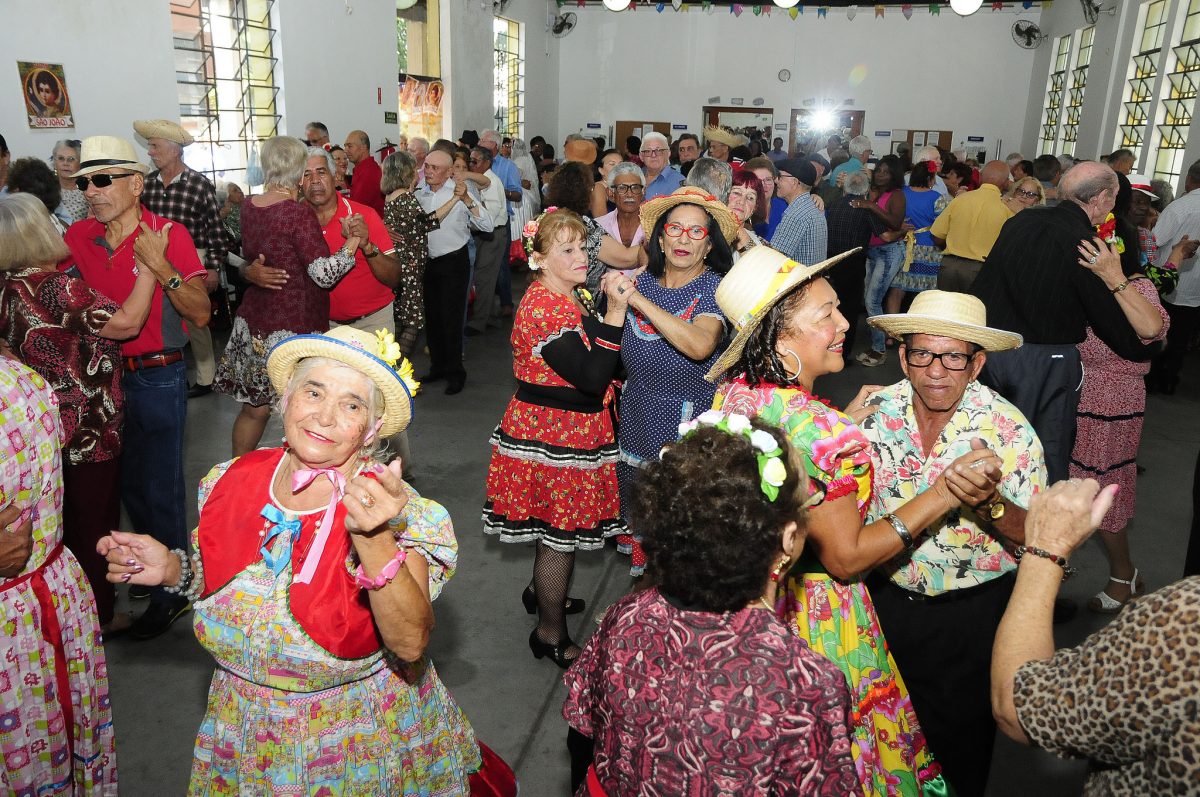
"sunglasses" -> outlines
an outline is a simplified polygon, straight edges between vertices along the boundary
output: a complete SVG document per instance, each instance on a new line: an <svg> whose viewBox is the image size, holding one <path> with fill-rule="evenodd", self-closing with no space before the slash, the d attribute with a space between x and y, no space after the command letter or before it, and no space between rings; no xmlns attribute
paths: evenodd
<svg viewBox="0 0 1200 797"><path fill-rule="evenodd" d="M87 191L89 184L93 184L98 188L106 188L112 185L113 180L125 178L133 176L133 173L125 173L113 175L101 173L89 176L75 177L75 183L79 191Z"/></svg>

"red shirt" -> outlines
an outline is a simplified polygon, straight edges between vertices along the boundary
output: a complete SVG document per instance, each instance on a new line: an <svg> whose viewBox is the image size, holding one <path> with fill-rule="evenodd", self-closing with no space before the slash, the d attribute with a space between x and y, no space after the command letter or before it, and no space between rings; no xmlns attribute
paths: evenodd
<svg viewBox="0 0 1200 797"><path fill-rule="evenodd" d="M137 277L134 260L134 244L141 231L139 226L111 251L105 238L105 226L93 217L72 224L63 238L71 253L58 267L63 271L74 269L87 284L118 304L122 304L132 292ZM188 339L182 318L160 288L154 294L148 319L137 337L123 342L121 346L121 355L129 357L182 348ZM182 224L173 223L168 233L168 245L164 256L185 281L205 277L205 267L200 261L190 234ZM143 208L140 221L156 232L169 221Z"/></svg>
<svg viewBox="0 0 1200 797"><path fill-rule="evenodd" d="M372 208L381 216L384 211L384 198L381 191L381 183L382 173L381 166L369 155L356 165L352 174L350 199Z"/></svg>
<svg viewBox="0 0 1200 797"><path fill-rule="evenodd" d="M361 249L355 252L355 265L330 292L330 319L341 322L353 320L370 314L393 302L394 292L376 279ZM328 224L323 227L323 234L330 252L336 253L346 243L341 228L341 219L353 214L361 214L366 222L369 240L385 254L395 250L383 221L375 211L357 202L338 197L335 213Z"/></svg>

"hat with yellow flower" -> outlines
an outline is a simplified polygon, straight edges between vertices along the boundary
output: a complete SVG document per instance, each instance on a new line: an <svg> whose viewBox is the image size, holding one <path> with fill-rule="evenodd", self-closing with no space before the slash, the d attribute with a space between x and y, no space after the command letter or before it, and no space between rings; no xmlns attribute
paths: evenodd
<svg viewBox="0 0 1200 797"><path fill-rule="evenodd" d="M312 357L324 357L340 362L365 374L379 389L384 399L379 436L388 437L405 429L411 421L414 395L420 386L413 377L413 364L403 357L392 333L380 329L373 334L348 326L340 326L324 334L300 334L284 339L270 350L267 361L267 372L275 391L282 396L297 365L301 360Z"/></svg>

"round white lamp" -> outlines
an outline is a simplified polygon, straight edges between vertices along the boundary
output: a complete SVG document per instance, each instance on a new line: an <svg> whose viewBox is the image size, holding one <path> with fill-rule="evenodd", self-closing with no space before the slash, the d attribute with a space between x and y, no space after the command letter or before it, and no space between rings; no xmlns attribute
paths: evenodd
<svg viewBox="0 0 1200 797"><path fill-rule="evenodd" d="M631 0L603 0L603 4L608 10L620 12L629 7Z"/></svg>
<svg viewBox="0 0 1200 797"><path fill-rule="evenodd" d="M798 4L799 0L773 0L774 4L780 8L789 9L794 7Z"/></svg>
<svg viewBox="0 0 1200 797"><path fill-rule="evenodd" d="M979 10L984 0L950 0L950 5L953 11L962 16L967 16L972 14Z"/></svg>

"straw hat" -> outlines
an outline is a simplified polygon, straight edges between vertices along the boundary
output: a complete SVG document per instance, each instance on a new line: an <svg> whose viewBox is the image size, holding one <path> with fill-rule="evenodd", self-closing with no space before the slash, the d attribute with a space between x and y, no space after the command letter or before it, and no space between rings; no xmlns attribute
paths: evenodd
<svg viewBox="0 0 1200 797"><path fill-rule="evenodd" d="M705 209L718 223L726 240L731 243L736 240L741 225L726 205L703 189L695 186L682 186L670 194L657 197L642 203L640 210L641 226L647 236L651 235L660 217L670 209L681 204L693 204Z"/></svg>
<svg viewBox="0 0 1200 797"><path fill-rule="evenodd" d="M411 421L413 405L412 396L418 386L412 376L412 364L400 355L399 348L391 334L381 330L372 334L347 326L340 326L324 334L299 334L277 343L268 353L267 372L275 391L282 396L297 364L307 357L326 357L337 361L366 374L380 390L384 398L380 436L389 437L406 428Z"/></svg>
<svg viewBox="0 0 1200 797"><path fill-rule="evenodd" d="M81 145L80 167L72 177L81 177L107 168L120 168L144 174L149 174L150 168L139 162L137 154L132 144L125 139L109 136L91 136L82 140Z"/></svg>
<svg viewBox="0 0 1200 797"><path fill-rule="evenodd" d="M719 284L715 296L717 303L726 317L738 331L730 344L705 377L708 381L714 382L740 359L746 344L759 327L769 311L793 290L859 250L853 249L812 265L800 264L767 245L758 245L743 254Z"/></svg>
<svg viewBox="0 0 1200 797"><path fill-rule="evenodd" d="M714 141L725 144L730 147L735 147L744 145L748 145L749 141L745 136L738 134L721 127L715 126L707 126L703 128L703 135L705 142Z"/></svg>
<svg viewBox="0 0 1200 797"><path fill-rule="evenodd" d="M976 344L986 351L1001 351L1020 347L1024 341L1020 334L997 329L986 326L986 308L980 299L970 294L927 289L915 297L907 313L873 316L867 319L870 325L897 339L907 334L923 334L953 338Z"/></svg>
<svg viewBox="0 0 1200 797"><path fill-rule="evenodd" d="M178 124L170 120L157 119L153 120L140 120L133 123L134 131L148 141L153 138L163 139L174 142L182 146L190 145L194 140L191 134Z"/></svg>

